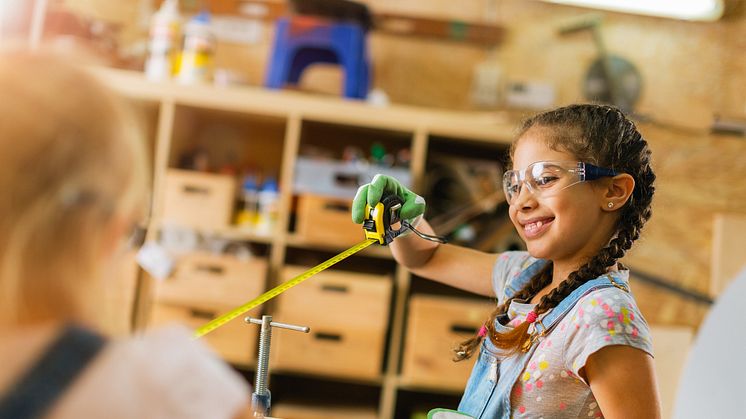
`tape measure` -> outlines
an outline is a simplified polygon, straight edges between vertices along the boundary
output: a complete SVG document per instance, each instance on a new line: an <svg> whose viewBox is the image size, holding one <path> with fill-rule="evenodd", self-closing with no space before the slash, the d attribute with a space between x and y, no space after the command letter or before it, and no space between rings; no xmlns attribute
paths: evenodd
<svg viewBox="0 0 746 419"><path fill-rule="evenodd" d="M397 231L391 226L400 223L399 212L403 203L402 199L395 195L390 195L382 198L380 202L373 208L366 204L365 211L365 218L363 222L363 226L366 238L376 240L382 245L387 245L393 241L393 239L400 235L406 228L402 225Z"/></svg>
<svg viewBox="0 0 746 419"><path fill-rule="evenodd" d="M366 239L316 266L289 280L268 291L256 298L211 321L195 330L194 337L198 338L220 327L250 310L260 305L281 294L291 288L301 283L320 272L321 272L342 260L366 248L372 244L378 242L374 239Z"/></svg>
<svg viewBox="0 0 746 419"><path fill-rule="evenodd" d="M402 203L401 198L392 195L382 199L375 207L366 206L363 227L366 239L316 266L264 293L258 297L220 316L195 330L193 338L199 338L211 332L252 309L278 296L284 292L352 255L368 247L374 243L386 245L405 230L404 226L397 230L391 229L391 224L399 222L398 213Z"/></svg>

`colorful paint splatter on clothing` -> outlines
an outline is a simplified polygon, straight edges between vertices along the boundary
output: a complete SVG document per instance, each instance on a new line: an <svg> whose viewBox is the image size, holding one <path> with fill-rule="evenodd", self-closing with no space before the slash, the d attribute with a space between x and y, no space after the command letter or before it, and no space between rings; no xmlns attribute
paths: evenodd
<svg viewBox="0 0 746 419"><path fill-rule="evenodd" d="M602 418L603 414L588 385L579 375L590 355L607 346L622 345L632 346L652 355L652 344L648 326L640 312L632 295L616 287L610 287L594 291L580 299L567 315L545 336L540 338L539 345L527 364L525 370L514 385L511 395L511 404L514 418ZM506 252L499 257L493 272L493 284L500 303L504 300L505 283L536 260L524 252ZM535 305L512 301L508 311L509 326L520 324ZM611 272L615 280L627 283L628 271Z"/></svg>

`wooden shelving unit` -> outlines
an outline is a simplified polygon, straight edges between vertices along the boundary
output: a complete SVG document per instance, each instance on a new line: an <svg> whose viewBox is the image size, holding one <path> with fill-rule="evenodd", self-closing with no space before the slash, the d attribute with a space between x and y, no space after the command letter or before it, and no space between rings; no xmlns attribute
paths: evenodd
<svg viewBox="0 0 746 419"><path fill-rule="evenodd" d="M405 106L373 107L364 103L337 98L316 96L295 92L281 92L249 87L221 88L206 85L184 86L173 83L150 83L139 73L111 69L93 68L91 72L106 84L145 110L153 136L154 166L152 213L150 235L154 237L161 223L166 170L173 165L174 148L178 148L181 136L188 135L180 125L217 118L250 130L256 126L263 133L268 133L259 149L274 148L267 152L280 163L277 169L280 192L279 220L276 234L259 235L236 228L209 233L225 239L257 243L268 248L268 287L278 284L278 274L287 262L288 252L320 252L320 261L346 247L306 239L289 229L292 212L294 168L301 144L310 134L318 142L324 142L327 134L331 143L335 132L344 132L345 142L358 137L363 141L381 137L384 142L402 143L412 152L409 168L415 189L424 186L431 139L437 142L437 148L452 147L456 155L461 146L489 150L497 157L506 153L513 134L514 125L501 122L494 114L443 111ZM396 405L400 391L452 395L452 391L410 383L400 375L412 278L408 272L395 264L387 248L373 247L356 256L389 271L393 289L383 365L380 378L362 380L378 398L378 418L394 418L403 407ZM149 314L153 292L153 281L143 275L138 292L136 326L141 327ZM345 381L319 376L318 381Z"/></svg>

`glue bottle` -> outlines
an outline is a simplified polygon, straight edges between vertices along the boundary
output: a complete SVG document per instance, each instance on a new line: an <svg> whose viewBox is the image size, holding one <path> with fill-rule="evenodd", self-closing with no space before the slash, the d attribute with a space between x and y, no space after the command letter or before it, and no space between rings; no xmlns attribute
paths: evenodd
<svg viewBox="0 0 746 419"><path fill-rule="evenodd" d="M279 192L276 180L272 177L267 177L258 196L258 204L259 208L256 225L256 232L260 234L272 234L275 230L278 219L279 211Z"/></svg>
<svg viewBox="0 0 746 419"><path fill-rule="evenodd" d="M184 39L184 43L178 75L178 81L182 83L188 84L211 81L212 76L213 56L215 40L210 25L210 15L206 12L202 12L190 20L185 29Z"/></svg>
<svg viewBox="0 0 746 419"><path fill-rule="evenodd" d="M177 63L180 40L180 33L181 19L178 8L178 0L165 0L160 8L153 16L151 22L149 46L149 55L145 65L145 72L147 80L160 81L169 79L174 72Z"/></svg>

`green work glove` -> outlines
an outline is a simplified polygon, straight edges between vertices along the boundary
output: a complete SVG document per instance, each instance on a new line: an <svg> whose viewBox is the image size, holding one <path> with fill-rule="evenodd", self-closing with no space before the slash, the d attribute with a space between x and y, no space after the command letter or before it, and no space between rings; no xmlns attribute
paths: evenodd
<svg viewBox="0 0 746 419"><path fill-rule="evenodd" d="M437 408L428 412L427 419L474 419L474 417L465 413L449 409Z"/></svg>
<svg viewBox="0 0 746 419"><path fill-rule="evenodd" d="M411 221L425 212L425 199L402 186L395 178L385 175L377 174L369 184L364 185L359 188L353 201L352 208L352 219L354 223L361 224L365 217L365 209L366 203L373 207L381 200L382 196L393 194L399 196L404 202L400 211L400 218L404 220Z"/></svg>

